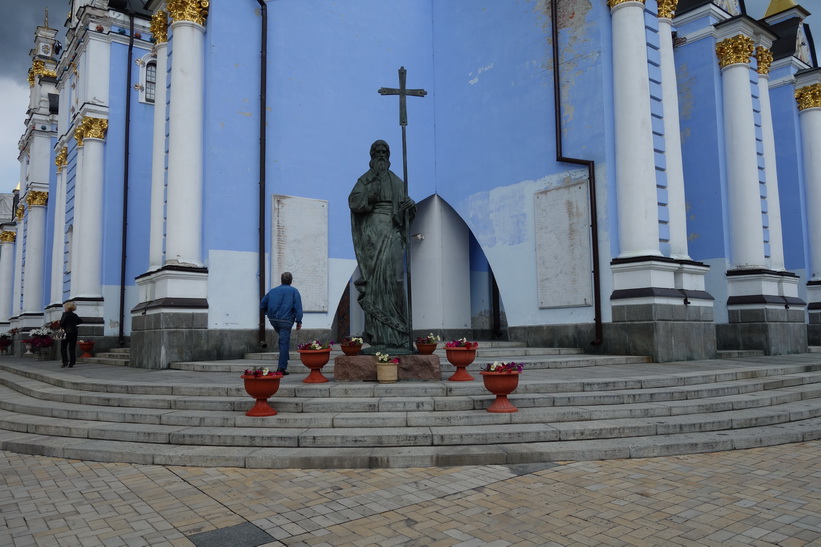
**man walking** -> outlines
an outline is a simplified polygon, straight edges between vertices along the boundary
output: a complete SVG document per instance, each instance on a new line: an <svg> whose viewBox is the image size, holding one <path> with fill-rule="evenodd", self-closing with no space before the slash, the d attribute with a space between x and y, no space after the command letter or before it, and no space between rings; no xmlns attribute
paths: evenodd
<svg viewBox="0 0 821 547"><path fill-rule="evenodd" d="M285 375L289 374L287 370L289 354L291 329L295 322L297 331L301 329L303 315L301 297L299 291L291 285L293 277L289 271L281 274L281 285L270 290L263 298L260 304L260 309L266 310L266 314L271 324L279 337L278 345L279 349L278 366L277 371Z"/></svg>

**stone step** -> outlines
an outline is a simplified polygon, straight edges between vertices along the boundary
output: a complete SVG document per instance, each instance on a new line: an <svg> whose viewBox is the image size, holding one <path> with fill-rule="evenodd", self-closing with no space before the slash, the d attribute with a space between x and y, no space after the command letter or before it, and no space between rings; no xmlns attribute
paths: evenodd
<svg viewBox="0 0 821 547"><path fill-rule="evenodd" d="M469 371L478 371L481 366L498 360L524 362L526 369L550 369L590 367L623 364L652 363L651 358L644 356L606 356L546 354L540 353L533 353L527 356L492 357L479 352L473 364L469 367ZM276 368L276 357L272 359L262 360L242 359L215 361L183 362L170 363L169 369L178 370L196 372L226 372L241 373L248 368L259 367L268 367L272 369ZM443 378L447 378L454 370L447 361L443 351L441 355L437 352L442 370ZM334 358L344 355L340 352L332 352L328 364L321 370L326 376L334 373ZM307 371L301 364L297 353L290 361L288 371L293 372Z"/></svg>
<svg viewBox="0 0 821 547"><path fill-rule="evenodd" d="M716 352L716 359L722 359L739 358L765 356L764 350L755 350L751 349L749 350L721 350Z"/></svg>
<svg viewBox="0 0 821 547"><path fill-rule="evenodd" d="M80 362L116 366L128 366L130 362L128 358L123 358L116 356L112 356L112 354L99 354L93 357L78 358Z"/></svg>
<svg viewBox="0 0 821 547"><path fill-rule="evenodd" d="M0 431L0 450L59 458L152 465L264 468L393 468L465 465L504 465L556 461L641 458L733 450L821 439L821 417L803 420L748 428L661 435L645 435L601 439L561 440L463 445L433 445L434 435L430 435L431 444L420 446L405 445L364 447L350 446L285 446L281 447L192 445L124 441L78 437L43 435L20 431Z"/></svg>

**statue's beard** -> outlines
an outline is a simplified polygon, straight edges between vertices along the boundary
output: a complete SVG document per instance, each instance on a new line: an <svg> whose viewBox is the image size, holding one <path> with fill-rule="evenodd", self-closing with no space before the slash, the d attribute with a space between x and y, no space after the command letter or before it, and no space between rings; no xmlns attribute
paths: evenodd
<svg viewBox="0 0 821 547"><path fill-rule="evenodd" d="M381 175L385 174L390 166L390 162L385 158L376 158L373 163L372 167L375 171Z"/></svg>

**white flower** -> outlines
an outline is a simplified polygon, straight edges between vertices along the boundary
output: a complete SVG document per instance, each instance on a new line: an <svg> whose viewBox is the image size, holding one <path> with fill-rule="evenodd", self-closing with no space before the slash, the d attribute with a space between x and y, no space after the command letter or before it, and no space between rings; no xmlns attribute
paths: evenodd
<svg viewBox="0 0 821 547"><path fill-rule="evenodd" d="M268 375L269 373L269 369L266 367L262 369L262 375Z"/></svg>

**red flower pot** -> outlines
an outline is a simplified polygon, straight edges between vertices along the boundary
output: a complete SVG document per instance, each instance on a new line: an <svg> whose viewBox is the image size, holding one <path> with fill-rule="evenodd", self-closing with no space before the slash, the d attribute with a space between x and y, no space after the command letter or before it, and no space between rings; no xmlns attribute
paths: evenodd
<svg viewBox="0 0 821 547"><path fill-rule="evenodd" d="M359 354L361 350L362 345L340 345L341 349L346 356L355 356Z"/></svg>
<svg viewBox="0 0 821 547"><path fill-rule="evenodd" d="M307 377L303 380L303 383L322 383L330 381L321 372L322 367L329 362L330 356L330 348L326 349L312 350L298 350L302 363L311 371Z"/></svg>
<svg viewBox="0 0 821 547"><path fill-rule="evenodd" d="M476 353L476 348L454 347L446 347L446 357L449 363L456 367L456 371L452 376L447 379L450 381L471 381L475 379L465 370L475 359Z"/></svg>
<svg viewBox="0 0 821 547"><path fill-rule="evenodd" d="M508 413L517 412L518 410L506 397L518 387L518 376L522 373L518 371L510 372L480 371L486 389L496 396L496 400L487 409L488 412L497 413Z"/></svg>
<svg viewBox="0 0 821 547"><path fill-rule="evenodd" d="M93 340L88 342L82 342L78 343L79 347L84 352L78 357L83 358L89 358L94 356L90 352L94 349L94 344Z"/></svg>
<svg viewBox="0 0 821 547"><path fill-rule="evenodd" d="M426 355L430 355L434 353L437 347L437 343L433 342L434 343L424 343L416 342L415 344L419 354Z"/></svg>
<svg viewBox="0 0 821 547"><path fill-rule="evenodd" d="M244 381L244 386L247 393L256 400L255 404L246 414L246 416L269 416L276 415L277 411L268 404L267 399L277 392L283 374L276 373L273 375L260 376L256 377L252 375L242 375L241 377Z"/></svg>

